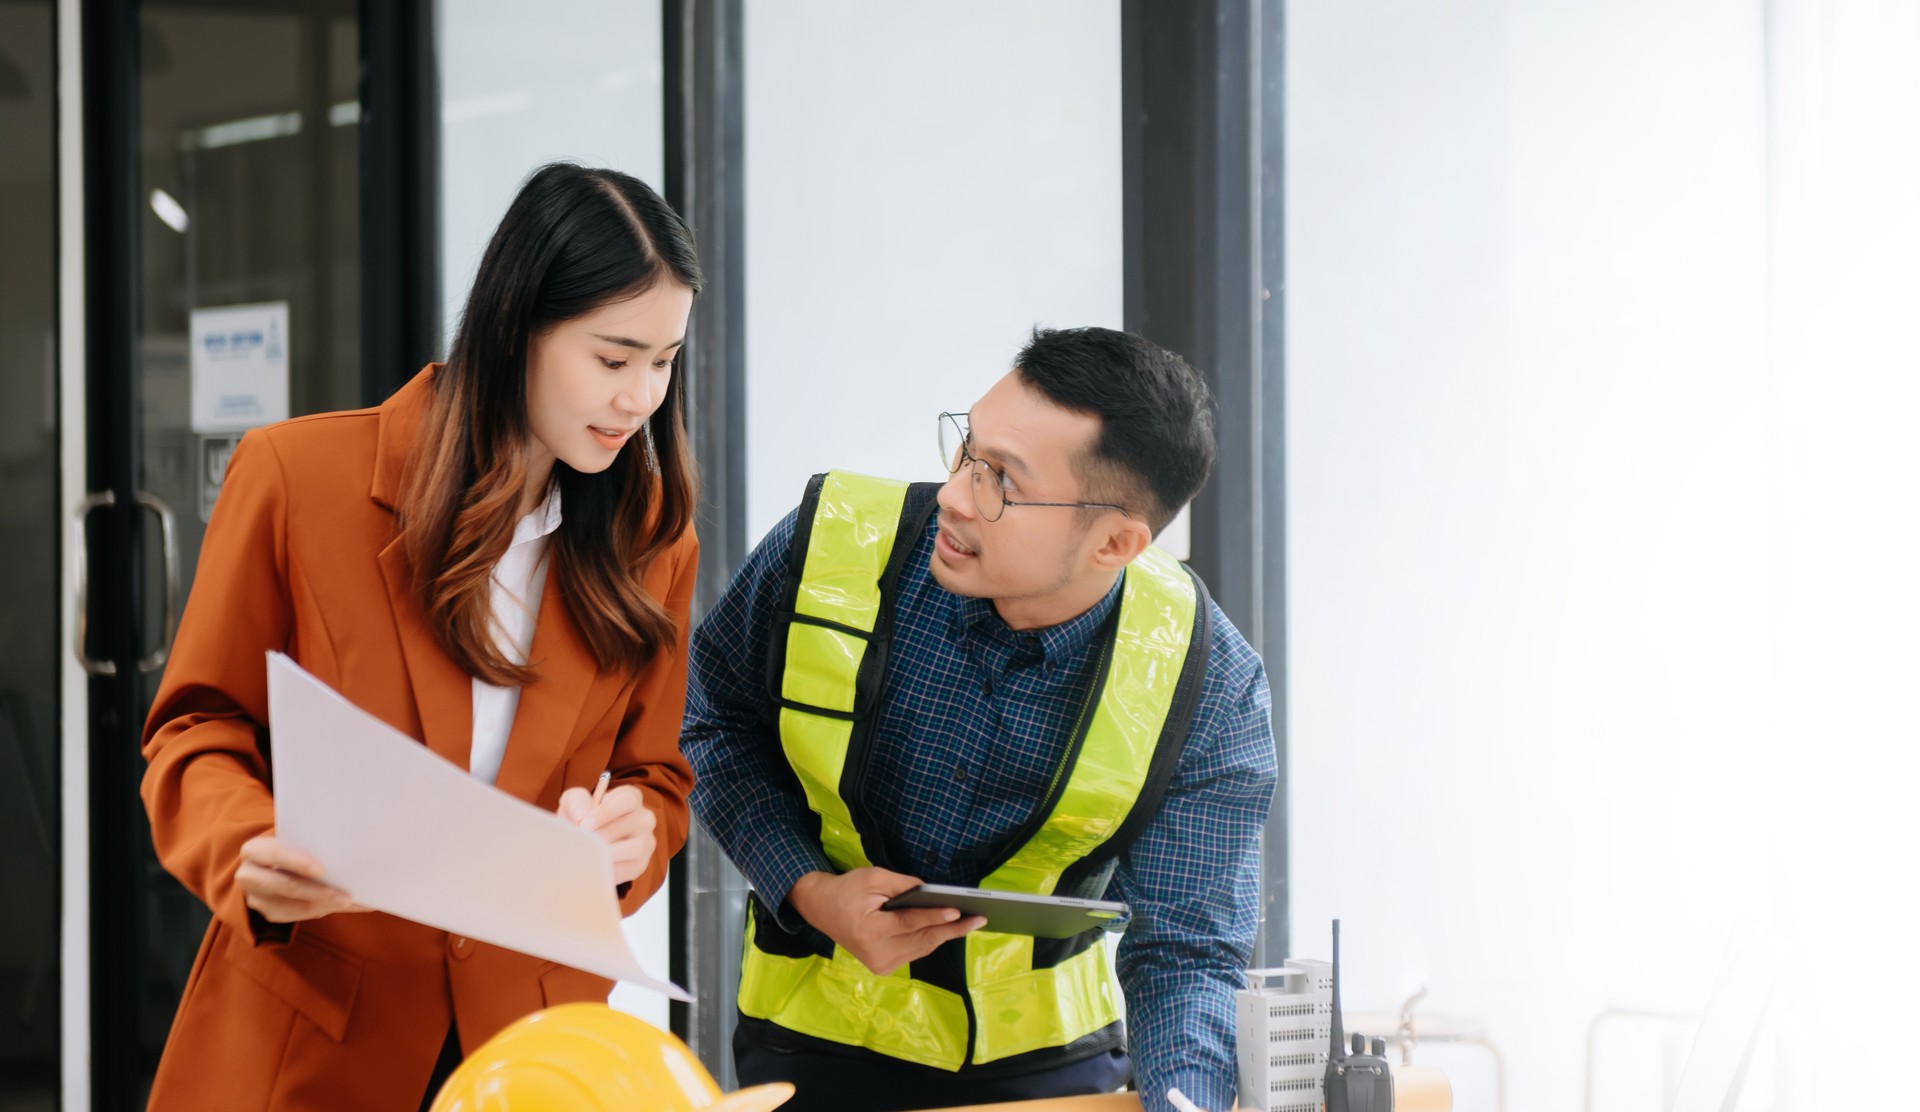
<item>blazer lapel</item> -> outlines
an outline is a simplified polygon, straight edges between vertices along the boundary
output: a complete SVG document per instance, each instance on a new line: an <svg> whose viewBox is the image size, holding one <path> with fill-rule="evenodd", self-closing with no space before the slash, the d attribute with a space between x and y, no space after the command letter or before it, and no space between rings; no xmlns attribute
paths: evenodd
<svg viewBox="0 0 1920 1112"><path fill-rule="evenodd" d="M470 761L472 726L472 690L470 677L447 655L433 635L413 595L413 573L402 536L397 534L377 556L425 742L431 750L464 769ZM431 363L379 407L378 449L369 497L391 510L397 508L403 471L415 433L432 393L432 380L440 365Z"/></svg>
<svg viewBox="0 0 1920 1112"><path fill-rule="evenodd" d="M593 654L571 618L555 577L549 570L529 659L539 677L522 691L496 787L525 800L537 800L556 766L573 750L575 728L598 684L616 684L618 676L601 674ZM412 572L403 541L397 537L380 553L379 563L428 747L465 769L469 765L472 739L472 678L458 667L434 638L412 594ZM380 448L369 496L391 509L397 505L412 437L432 395L432 380L441 365L431 363L381 407Z"/></svg>
<svg viewBox="0 0 1920 1112"><path fill-rule="evenodd" d="M462 768L468 768L472 737L472 679L448 656L426 624L425 617L412 594L412 573L403 538L397 537L380 552L378 560L403 653L426 744L433 751Z"/></svg>
<svg viewBox="0 0 1920 1112"><path fill-rule="evenodd" d="M559 588L559 578L550 567L540 606L534 638L528 658L538 678L522 690L496 786L520 799L537 800L556 766L573 751L575 730L596 683L603 678L593 653L572 618Z"/></svg>

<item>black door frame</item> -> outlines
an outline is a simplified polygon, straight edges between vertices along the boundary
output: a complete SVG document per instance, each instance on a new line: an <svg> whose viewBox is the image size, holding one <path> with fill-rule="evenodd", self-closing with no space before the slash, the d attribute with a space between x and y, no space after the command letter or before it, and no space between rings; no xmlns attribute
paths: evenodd
<svg viewBox="0 0 1920 1112"><path fill-rule="evenodd" d="M137 1069L139 1009L128 988L139 984L146 915L137 878L141 865L138 734L139 585L130 560L113 560L113 554L136 552L137 398L135 394L139 328L138 207L138 20L134 0L92 0L81 5L82 146L85 172L80 191L85 215L86 490L112 496L112 503L89 518L88 656L111 664L115 675L91 675L88 681L89 1068L93 1107L113 1109L137 1107L141 1085Z"/></svg>

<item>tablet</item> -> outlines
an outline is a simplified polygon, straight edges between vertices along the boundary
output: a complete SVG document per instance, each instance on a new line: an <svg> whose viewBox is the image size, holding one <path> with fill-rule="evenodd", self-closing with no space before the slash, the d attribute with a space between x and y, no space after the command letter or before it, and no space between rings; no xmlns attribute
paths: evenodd
<svg viewBox="0 0 1920 1112"><path fill-rule="evenodd" d="M956 908L966 915L981 915L988 918L984 930L1054 939L1068 938L1093 929L1124 931L1130 909L1123 903L929 884L924 884L903 893L883 905L883 910L893 911L914 908Z"/></svg>

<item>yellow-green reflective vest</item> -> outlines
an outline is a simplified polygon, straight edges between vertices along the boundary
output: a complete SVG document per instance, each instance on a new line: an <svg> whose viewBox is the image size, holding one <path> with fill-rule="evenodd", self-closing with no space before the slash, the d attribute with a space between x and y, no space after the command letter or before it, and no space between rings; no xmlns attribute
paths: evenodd
<svg viewBox="0 0 1920 1112"><path fill-rule="evenodd" d="M1099 930L1061 941L976 931L883 978L816 931L790 934L756 898L751 901L738 1004L749 1035L790 1047L864 1051L952 1071L981 1075L1023 1072L1100 1053L1123 1042L1114 981ZM821 847L838 870L877 865L911 873L910 848L866 818L864 775L875 740L892 631L893 587L924 530L938 484L906 484L833 471L813 478L801 505L781 611L772 636L767 673L783 750L818 824ZM1125 572L1120 599L1102 632L1095 681L1049 792L974 887L1097 898L1104 892L1118 855L1156 812L1185 738L1208 655L1210 606L1198 577L1162 551L1150 547Z"/></svg>

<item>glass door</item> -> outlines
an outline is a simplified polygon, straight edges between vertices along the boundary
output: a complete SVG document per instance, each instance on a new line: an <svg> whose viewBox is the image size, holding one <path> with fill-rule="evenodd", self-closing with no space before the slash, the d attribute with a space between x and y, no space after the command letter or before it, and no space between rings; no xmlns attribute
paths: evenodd
<svg viewBox="0 0 1920 1112"><path fill-rule="evenodd" d="M210 913L157 863L138 794L141 725L160 681L228 457L245 430L291 416L376 403L363 367L362 48L357 0L102 0L86 62L90 98L88 178L103 219L90 220L89 289L88 469L92 500L106 511L91 515L87 657L90 663L92 1082L95 1108L141 1107ZM380 202L415 185L397 179L372 182Z"/></svg>

